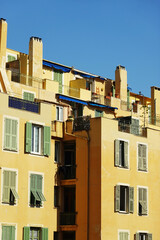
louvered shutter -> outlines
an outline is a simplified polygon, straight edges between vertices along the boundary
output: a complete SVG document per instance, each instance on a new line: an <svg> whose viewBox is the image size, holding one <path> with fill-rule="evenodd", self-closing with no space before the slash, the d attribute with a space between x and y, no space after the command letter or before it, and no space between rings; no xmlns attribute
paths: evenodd
<svg viewBox="0 0 160 240"><path fill-rule="evenodd" d="M152 240L152 234L148 233L148 240Z"/></svg>
<svg viewBox="0 0 160 240"><path fill-rule="evenodd" d="M128 142L124 142L124 165L127 169L128 167Z"/></svg>
<svg viewBox="0 0 160 240"><path fill-rule="evenodd" d="M119 147L120 143L119 145L119 140L115 140L115 158L114 156L115 160L115 166L119 166L119 149L120 145Z"/></svg>
<svg viewBox="0 0 160 240"><path fill-rule="evenodd" d="M4 138L4 149L8 149L11 150L11 119L5 118L4 122L5 120Z"/></svg>
<svg viewBox="0 0 160 240"><path fill-rule="evenodd" d="M115 191L116 189L115 194L115 211L120 211L120 185L116 185Z"/></svg>
<svg viewBox="0 0 160 240"><path fill-rule="evenodd" d="M142 191L142 196L143 200L142 205L142 214L146 215L147 213L147 189L143 188Z"/></svg>
<svg viewBox="0 0 160 240"><path fill-rule="evenodd" d="M10 228L11 240L15 240L15 226L10 226L11 230Z"/></svg>
<svg viewBox="0 0 160 240"><path fill-rule="evenodd" d="M140 240L140 234L138 233L136 233L136 239L134 240Z"/></svg>
<svg viewBox="0 0 160 240"><path fill-rule="evenodd" d="M36 204L36 200L39 200L39 197L37 195L37 191L36 193L37 189L37 175L33 174L31 174L30 177L30 198L31 200L31 195L33 195L34 199L34 200L31 204L37 205Z"/></svg>
<svg viewBox="0 0 160 240"><path fill-rule="evenodd" d="M16 172L10 172L10 188L14 197L14 200L19 198L18 194L16 190Z"/></svg>
<svg viewBox="0 0 160 240"><path fill-rule="evenodd" d="M48 240L48 228L42 228L42 240Z"/></svg>
<svg viewBox="0 0 160 240"><path fill-rule="evenodd" d="M11 238L11 226L2 226L2 240L10 240Z"/></svg>
<svg viewBox="0 0 160 240"><path fill-rule="evenodd" d="M32 149L32 123L28 122L26 124L26 148L25 149L27 153L30 153Z"/></svg>
<svg viewBox="0 0 160 240"><path fill-rule="evenodd" d="M119 232L119 240L124 240L123 237L123 232Z"/></svg>
<svg viewBox="0 0 160 240"><path fill-rule="evenodd" d="M44 155L49 156L50 154L50 144L51 138L50 127L46 126L44 128Z"/></svg>
<svg viewBox="0 0 160 240"><path fill-rule="evenodd" d="M133 187L129 187L129 212L132 213L134 212L134 188Z"/></svg>
<svg viewBox="0 0 160 240"><path fill-rule="evenodd" d="M42 192L42 178L43 180L42 175L37 175L37 193L39 197L40 201L46 201L46 200Z"/></svg>
<svg viewBox="0 0 160 240"><path fill-rule="evenodd" d="M142 145L140 144L138 144L138 169L141 170L143 169L142 154Z"/></svg>
<svg viewBox="0 0 160 240"><path fill-rule="evenodd" d="M18 121L17 120L13 120L12 118L11 123L12 123L11 126L11 150L13 150L17 151L17 135L18 125Z"/></svg>
<svg viewBox="0 0 160 240"><path fill-rule="evenodd" d="M142 158L143 166L143 170L147 170L147 157L146 152L147 154L147 149L146 145L142 145Z"/></svg>
<svg viewBox="0 0 160 240"><path fill-rule="evenodd" d="M10 179L9 172L10 171L3 171L3 192L2 201L8 203L9 203L10 195L10 182L9 177Z"/></svg>
<svg viewBox="0 0 160 240"><path fill-rule="evenodd" d="M24 227L23 231L24 229L23 236L23 240L29 240L30 231L30 227Z"/></svg>

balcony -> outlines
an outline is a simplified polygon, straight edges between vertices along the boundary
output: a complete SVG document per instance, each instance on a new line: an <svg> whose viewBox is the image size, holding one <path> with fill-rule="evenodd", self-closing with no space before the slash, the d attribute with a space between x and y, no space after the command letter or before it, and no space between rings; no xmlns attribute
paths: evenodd
<svg viewBox="0 0 160 240"><path fill-rule="evenodd" d="M40 111L40 104L36 102L33 102L18 98L9 96L9 107L10 107L18 109L27 111L35 113L39 113Z"/></svg>
<svg viewBox="0 0 160 240"><path fill-rule="evenodd" d="M76 212L71 213L69 212L61 212L60 215L60 225L75 225L76 223Z"/></svg>
<svg viewBox="0 0 160 240"><path fill-rule="evenodd" d="M63 166L59 166L58 168L58 172L60 176L61 181L62 180L75 179L76 177L76 166L69 165L65 165Z"/></svg>
<svg viewBox="0 0 160 240"><path fill-rule="evenodd" d="M118 130L122 132L128 133L139 136L146 137L147 137L147 132L146 128L141 127L139 126L135 126L131 124L127 124L121 123L118 125Z"/></svg>
<svg viewBox="0 0 160 240"><path fill-rule="evenodd" d="M81 116L83 117L79 117L74 119L73 128L74 131L79 131L86 130L86 131L90 130L90 116Z"/></svg>

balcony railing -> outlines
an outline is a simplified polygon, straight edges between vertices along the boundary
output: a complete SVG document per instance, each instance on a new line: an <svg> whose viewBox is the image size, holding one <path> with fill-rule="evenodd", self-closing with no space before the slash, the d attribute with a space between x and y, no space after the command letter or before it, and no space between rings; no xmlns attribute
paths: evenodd
<svg viewBox="0 0 160 240"><path fill-rule="evenodd" d="M70 213L66 212L68 213L63 212L63 214L61 211L60 216L60 225L75 225L76 223L76 212L71 213L69 212Z"/></svg>
<svg viewBox="0 0 160 240"><path fill-rule="evenodd" d="M128 133L139 136L146 137L147 137L147 132L146 128L138 126L133 126L135 125L129 124L119 123L118 128L119 131Z"/></svg>
<svg viewBox="0 0 160 240"><path fill-rule="evenodd" d="M73 130L75 131L90 130L90 116L81 116L83 117L79 117L74 119Z"/></svg>
<svg viewBox="0 0 160 240"><path fill-rule="evenodd" d="M58 168L58 172L60 176L60 178L61 180L74 179L76 178L76 166L70 165L65 165L63 166L59 166Z"/></svg>
<svg viewBox="0 0 160 240"><path fill-rule="evenodd" d="M39 113L40 107L39 108L40 104L38 103L29 101L22 99L9 96L9 107L15 108L17 109L24 110L36 113Z"/></svg>

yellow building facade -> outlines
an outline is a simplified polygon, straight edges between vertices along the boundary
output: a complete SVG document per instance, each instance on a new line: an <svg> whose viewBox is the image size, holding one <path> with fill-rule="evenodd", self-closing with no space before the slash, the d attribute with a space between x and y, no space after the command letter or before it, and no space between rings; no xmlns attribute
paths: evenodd
<svg viewBox="0 0 160 240"><path fill-rule="evenodd" d="M13 50L7 48L7 23L5 19L0 19L0 176L0 239L5 240L102 240L159 240L160 210L159 202L160 188L159 164L160 149L159 145L160 139L159 109L160 99L160 88L151 86L151 98L144 96L140 93L133 93L127 84L127 72L124 66L117 66L115 72L115 79L113 80L76 69L68 66L43 59L43 46L42 39L35 37L30 37L28 54Z"/></svg>

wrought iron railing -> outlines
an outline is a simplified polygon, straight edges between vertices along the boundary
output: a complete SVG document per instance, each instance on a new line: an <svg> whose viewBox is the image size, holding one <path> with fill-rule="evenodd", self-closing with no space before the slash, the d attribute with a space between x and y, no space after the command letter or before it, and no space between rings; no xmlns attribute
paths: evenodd
<svg viewBox="0 0 160 240"><path fill-rule="evenodd" d="M76 223L76 212L68 212L70 213L66 212L68 213L64 212L61 212L60 215L60 225L75 225Z"/></svg>
<svg viewBox="0 0 160 240"><path fill-rule="evenodd" d="M36 113L39 113L40 109L40 104L36 102L33 102L18 98L9 96L9 107L15 108L17 109L24 110Z"/></svg>
<svg viewBox="0 0 160 240"><path fill-rule="evenodd" d="M92 117L88 116L81 116L83 117L78 117L74 119L73 130L75 131L77 131L88 130L86 131L90 130L90 118Z"/></svg>
<svg viewBox="0 0 160 240"><path fill-rule="evenodd" d="M147 137L147 132L146 128L143 127L130 124L119 123L118 128L119 131L128 133L139 136L146 137Z"/></svg>

